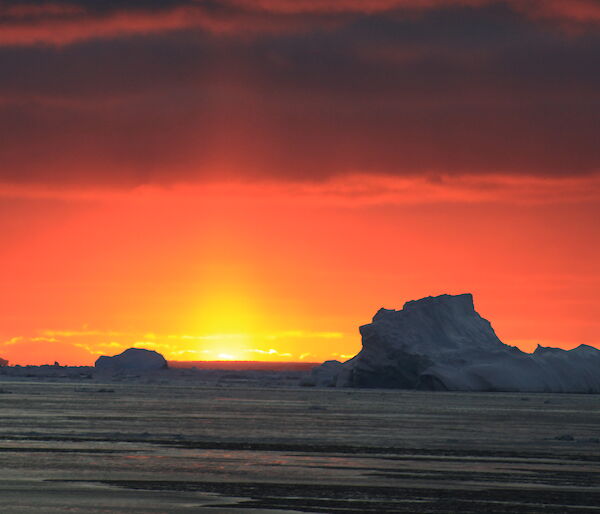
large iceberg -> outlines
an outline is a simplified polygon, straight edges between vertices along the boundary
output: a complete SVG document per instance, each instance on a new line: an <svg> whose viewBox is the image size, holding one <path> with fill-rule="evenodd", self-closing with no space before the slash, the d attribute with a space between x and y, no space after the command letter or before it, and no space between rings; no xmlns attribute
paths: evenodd
<svg viewBox="0 0 600 514"><path fill-rule="evenodd" d="M163 356L157 352L149 350L136 348L130 348L120 354L113 356L102 356L97 359L95 363L95 367L97 371L120 372L150 372L168 368L167 362Z"/></svg>
<svg viewBox="0 0 600 514"><path fill-rule="evenodd" d="M320 386L417 389L432 390L600 393L600 351L590 346L582 345L570 351L539 346L532 355L500 342L490 323L475 312L472 294L434 296L407 302L401 311L380 309L373 318L372 323L360 327L363 348L355 357L343 363L330 360L312 371L312 384Z"/></svg>

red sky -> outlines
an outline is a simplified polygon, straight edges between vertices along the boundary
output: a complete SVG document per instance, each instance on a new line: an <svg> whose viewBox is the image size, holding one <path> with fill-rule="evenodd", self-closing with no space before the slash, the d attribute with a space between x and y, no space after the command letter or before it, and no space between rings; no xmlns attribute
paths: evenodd
<svg viewBox="0 0 600 514"><path fill-rule="evenodd" d="M473 292L477 311L492 322L501 340L530 351L538 344L571 348L583 343L600 347L600 287L598 221L600 213L600 71L600 11L595 1L494 2L482 0L393 1L269 0L106 2L101 8L89 0L62 2L5 2L0 12L0 104L0 355L14 363L91 364L99 354L113 354L133 345L157 350L170 359L320 360L352 357L360 348L358 325L368 322L379 307L400 308L406 300L444 293Z"/></svg>

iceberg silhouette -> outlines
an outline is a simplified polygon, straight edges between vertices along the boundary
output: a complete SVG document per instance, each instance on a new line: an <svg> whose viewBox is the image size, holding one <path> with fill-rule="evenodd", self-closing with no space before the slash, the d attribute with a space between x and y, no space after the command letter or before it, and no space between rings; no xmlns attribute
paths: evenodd
<svg viewBox="0 0 600 514"><path fill-rule="evenodd" d="M476 312L471 294L431 296L406 303L402 310L379 309L371 323L361 326L362 350L347 362L328 361L313 369L310 380L313 385L324 386L463 391L486 391L600 393L600 351L590 346L582 345L569 351L539 346L532 354L525 353L517 348L504 344L496 335L490 323Z"/></svg>

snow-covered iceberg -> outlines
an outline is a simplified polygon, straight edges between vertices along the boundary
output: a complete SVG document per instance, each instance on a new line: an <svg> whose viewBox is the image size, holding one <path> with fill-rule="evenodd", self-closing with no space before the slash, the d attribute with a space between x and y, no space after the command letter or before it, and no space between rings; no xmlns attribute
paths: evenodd
<svg viewBox="0 0 600 514"><path fill-rule="evenodd" d="M490 323L475 312L472 294L434 296L407 302L401 311L381 309L374 316L372 323L360 327L363 348L355 357L343 363L330 360L312 371L312 383L318 386L367 387L436 390L600 393L600 351L590 346L582 345L570 351L539 346L533 354L527 354L517 348L502 343L495 333Z"/></svg>
<svg viewBox="0 0 600 514"><path fill-rule="evenodd" d="M163 356L159 353L154 351L144 349L130 348L120 354L113 356L102 356L97 359L95 363L95 367L97 371L120 372L147 372L160 370L168 367L167 362Z"/></svg>

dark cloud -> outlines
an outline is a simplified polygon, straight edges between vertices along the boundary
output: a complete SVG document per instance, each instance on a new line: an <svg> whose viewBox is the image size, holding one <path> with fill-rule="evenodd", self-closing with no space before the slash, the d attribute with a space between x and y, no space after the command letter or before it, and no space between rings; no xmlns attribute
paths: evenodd
<svg viewBox="0 0 600 514"><path fill-rule="evenodd" d="M0 104L0 181L13 183L130 185L231 176L252 178L317 179L347 172L461 174L491 173L553 175L581 174L599 171L600 72L597 65L600 43L591 2L578 2L579 10L567 9L552 1L532 2L538 7L524 10L516 2L458 1L398 1L360 2L252 0L222 2L62 2L3 3L0 13ZM575 32L539 21L557 20L586 26Z"/></svg>
<svg viewBox="0 0 600 514"><path fill-rule="evenodd" d="M145 34L193 28L228 34L301 31L349 23L360 17L381 14L394 17L414 17L431 11L457 9L477 9L500 5L528 19L552 21L568 28L586 28L600 23L600 6L596 0L527 0L434 0L334 0L253 0L149 0L127 1L66 0L61 2L40 0L25 2L21 0L5 0L0 7L0 45L22 45L44 43L63 45L87 39L118 37L134 34Z"/></svg>

